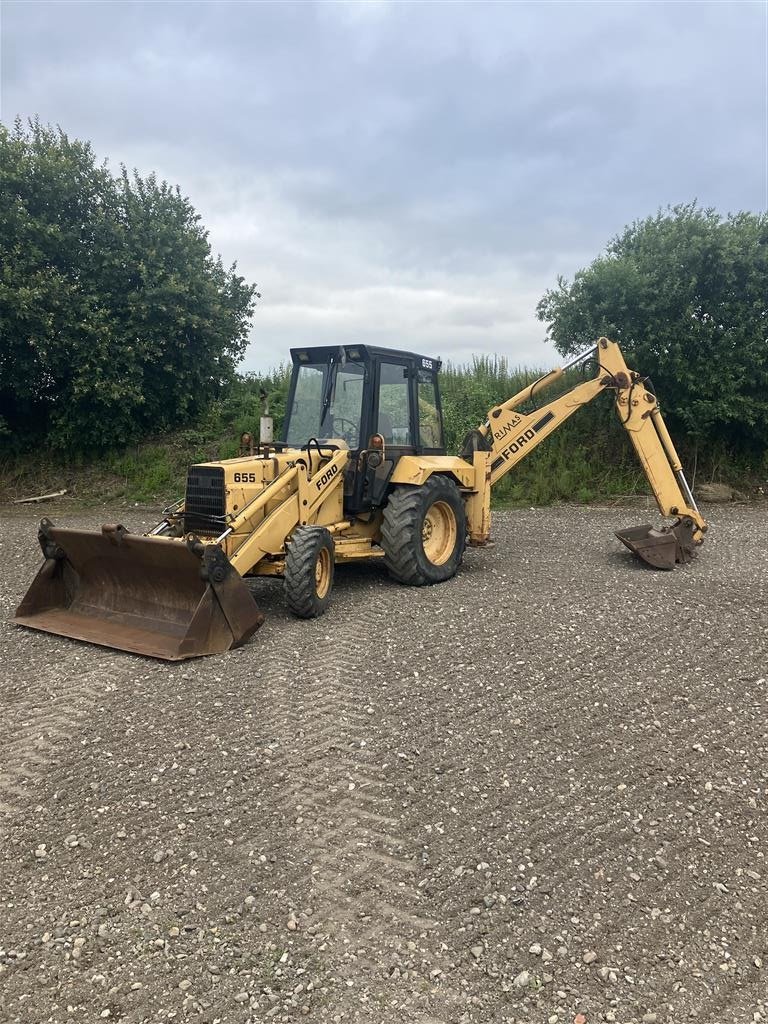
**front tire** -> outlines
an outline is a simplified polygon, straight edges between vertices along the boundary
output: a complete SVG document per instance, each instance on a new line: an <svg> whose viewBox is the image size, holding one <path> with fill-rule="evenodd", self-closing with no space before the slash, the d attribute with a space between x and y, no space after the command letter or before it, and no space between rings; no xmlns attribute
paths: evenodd
<svg viewBox="0 0 768 1024"><path fill-rule="evenodd" d="M404 585L423 586L442 582L454 576L462 562L466 541L466 517L464 504L456 484L448 478L439 475L430 477L422 486L400 486L393 491L383 513L382 542L385 553L385 564L391 576Z"/></svg>
<svg viewBox="0 0 768 1024"><path fill-rule="evenodd" d="M285 563L284 592L287 606L296 616L306 619L321 616L328 606L333 585L335 562L334 542L327 528L315 526L305 526L296 529L288 543Z"/></svg>

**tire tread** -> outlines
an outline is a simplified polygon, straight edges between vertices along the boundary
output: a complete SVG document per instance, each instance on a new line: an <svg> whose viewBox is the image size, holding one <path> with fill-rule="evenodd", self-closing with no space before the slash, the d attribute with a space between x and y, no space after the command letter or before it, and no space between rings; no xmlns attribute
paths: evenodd
<svg viewBox="0 0 768 1024"><path fill-rule="evenodd" d="M424 586L438 581L427 577L419 563L416 546L421 543L421 525L426 494L430 503L457 493L456 485L450 480L441 476L431 476L423 486L400 485L392 492L384 509L382 529L382 544L385 552L384 563L391 576L402 584L413 586ZM462 532L465 528L465 522L462 515L457 523L460 535L458 559L451 575L455 573L463 555L465 539Z"/></svg>
<svg viewBox="0 0 768 1024"><path fill-rule="evenodd" d="M287 606L292 613L301 618L312 618L321 615L327 601L323 600L322 606L318 606L318 600L315 588L315 566L319 549L324 535L330 539L331 535L325 527L311 526L303 526L296 530L288 543L285 565L284 584L284 593Z"/></svg>

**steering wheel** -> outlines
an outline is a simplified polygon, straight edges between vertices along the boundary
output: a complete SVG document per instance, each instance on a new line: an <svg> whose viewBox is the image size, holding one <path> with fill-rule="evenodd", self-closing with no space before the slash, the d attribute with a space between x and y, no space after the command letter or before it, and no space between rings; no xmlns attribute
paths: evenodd
<svg viewBox="0 0 768 1024"><path fill-rule="evenodd" d="M344 438L347 442L352 442L356 439L358 432L358 426L355 422L338 415L333 416L334 429L336 429L337 425L342 427Z"/></svg>

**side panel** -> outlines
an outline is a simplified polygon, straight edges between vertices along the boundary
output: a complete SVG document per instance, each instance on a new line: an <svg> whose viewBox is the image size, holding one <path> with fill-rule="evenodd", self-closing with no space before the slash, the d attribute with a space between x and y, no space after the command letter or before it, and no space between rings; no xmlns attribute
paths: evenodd
<svg viewBox="0 0 768 1024"><path fill-rule="evenodd" d="M476 471L474 466L458 456L438 456L414 455L400 457L390 480L393 484L423 485L433 473L441 473L453 476L461 487L473 490L480 490L482 486L482 480L479 481L480 487L476 486Z"/></svg>

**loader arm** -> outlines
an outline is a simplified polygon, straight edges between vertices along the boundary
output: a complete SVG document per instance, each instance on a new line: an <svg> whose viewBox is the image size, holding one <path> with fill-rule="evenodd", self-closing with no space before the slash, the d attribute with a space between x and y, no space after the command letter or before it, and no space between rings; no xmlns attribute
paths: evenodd
<svg viewBox="0 0 768 1024"><path fill-rule="evenodd" d="M309 452L284 474L279 477L233 519L227 532L232 534L229 559L232 565L242 575L252 571L265 556L278 556L284 549L285 541L297 526L315 523L319 510L334 492L343 486L343 471L349 459L349 450L339 448L328 459L319 459ZM277 498L280 502L257 525L253 526L258 514Z"/></svg>
<svg viewBox="0 0 768 1024"><path fill-rule="evenodd" d="M20 625L167 660L177 660L212 653L221 653L246 641L265 619L242 577L254 571L263 560L283 554L286 541L297 527L314 523L324 512L334 520L341 519L343 472L350 455L348 449L321 449L318 445L299 454L245 506L222 517L227 524L220 535L202 540L193 533L167 534L172 522L184 523L184 503L178 503L151 535L134 535L120 525L104 526L100 532L58 529L44 519L39 538L45 561L13 619Z"/></svg>
<svg viewBox="0 0 768 1024"><path fill-rule="evenodd" d="M671 568L675 561L688 561L694 545L701 544L707 526L696 505L654 394L644 386L644 377L628 368L618 344L601 337L594 349L582 354L564 367L553 370L489 412L487 420L478 430L482 445L489 453L490 486L494 485L579 409L607 390L614 391L617 415L627 432L653 492L661 515L665 517L680 517L665 535L646 526L618 533L619 539L647 561L660 568ZM529 414L519 411L519 407L562 378L567 369L595 355L598 365L598 374ZM675 540L674 560L668 565L672 546L659 538L668 536ZM657 564L653 548L665 548L666 552L657 551L663 564Z"/></svg>

